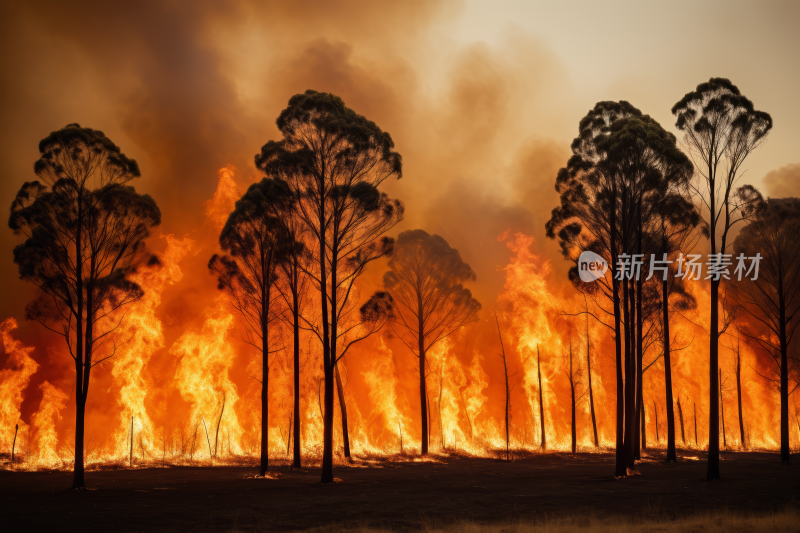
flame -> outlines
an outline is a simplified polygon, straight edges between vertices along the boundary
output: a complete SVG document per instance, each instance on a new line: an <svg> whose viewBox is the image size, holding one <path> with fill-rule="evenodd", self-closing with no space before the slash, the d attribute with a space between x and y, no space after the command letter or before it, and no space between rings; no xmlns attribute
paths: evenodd
<svg viewBox="0 0 800 533"><path fill-rule="evenodd" d="M46 381L39 385L43 395L38 411L31 416L31 425L34 430L32 445L33 463L41 466L52 467L62 462L58 448L58 436L56 430L56 422L61 419L61 411L65 407L68 396L61 390Z"/></svg>
<svg viewBox="0 0 800 533"><path fill-rule="evenodd" d="M397 338L376 336L356 345L340 363L352 453L366 465L374 455L391 455L397 460L436 460L436 454L463 453L488 457L505 449L505 385L494 309L498 315L509 367L510 405L510 449L540 451L539 373L548 451L569 451L571 417L567 355L570 342L578 369L577 444L582 451L594 451L587 387L587 341L590 349L594 403L601 451L613 445L615 422L614 346L609 328L591 319L587 338L585 315L569 316L583 309L583 296L562 294L549 261L535 253L534 237L506 231L497 238L509 248L510 260L502 269L506 282L495 302L484 302L483 317L438 343L428 352L431 459L399 456L401 435L403 452L414 454L420 450L420 422L418 361ZM204 266L216 247L218 234L239 195L234 166L220 169L217 191L205 204L206 222L193 237L161 236L165 247L156 265L143 266L134 276L146 291L143 299L128 307L114 339L115 356L94 370L87 414L87 463L147 464L151 462L225 463L255 461L259 453L260 423L260 352L244 341L245 327ZM40 367L32 356L35 350L12 337L18 323L11 317L0 324L5 360L0 376L0 448L10 450L14 424L20 423L17 452L31 457L20 468L70 468L72 459L74 405L69 404L71 381L60 376L32 385L31 378ZM671 328L676 339L672 362L675 399L681 400L687 448L704 448L708 438L708 335L702 325L708 323L709 293L706 286L696 281L687 288L697 298L698 308L672 320ZM742 343L742 399L748 446L773 450L779 443L779 397L773 387L755 373L768 373L769 358ZM269 420L270 456L285 460L289 454L293 399L291 340L278 324L270 334L287 348L270 355ZM321 350L313 334L304 330L301 340L301 441L305 464L320 460L323 429L320 406ZM666 447L664 369L656 343L645 355L645 363L656 361L644 374L645 425L648 447ZM728 380L723 392L726 439L729 448L741 448L733 354L726 339L720 350L721 369ZM35 385L41 390L42 401L29 417L24 414L23 401ZM334 432L337 460L343 460L341 414L337 395ZM44 350L57 366L68 356L60 344ZM675 413L680 447L680 421ZM695 446L695 406L698 434Z"/></svg>
<svg viewBox="0 0 800 533"><path fill-rule="evenodd" d="M39 366L31 356L35 347L27 346L12 337L12 332L18 328L17 321L11 317L0 323L0 337L7 358L5 366L0 372L0 429L0 448L10 452L15 436L23 433L27 426L21 419L20 408L31 377L37 370ZM18 424L20 427L18 432L16 428ZM17 446L21 442L17 440Z"/></svg>

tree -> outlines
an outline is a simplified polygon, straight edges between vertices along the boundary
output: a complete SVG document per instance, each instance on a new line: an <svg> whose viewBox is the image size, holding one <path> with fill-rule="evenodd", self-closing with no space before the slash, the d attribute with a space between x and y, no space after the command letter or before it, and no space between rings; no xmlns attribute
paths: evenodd
<svg viewBox="0 0 800 533"><path fill-rule="evenodd" d="M92 368L112 357L117 350L112 335L124 318L121 308L143 297L144 290L129 277L143 258L144 241L152 228L160 223L161 214L154 200L148 195L140 195L126 183L141 175L137 162L125 156L117 146L100 131L71 124L45 137L39 144L40 156L33 168L41 181L25 182L12 203L9 225L16 235L25 235L26 241L14 248L14 261L18 266L20 278L37 286L43 293L26 307L26 318L39 321L46 328L64 337L75 366L76 425L73 488L84 489L84 444L85 410ZM113 346L99 352L110 338ZM151 255L150 265L158 265L157 257Z"/></svg>
<svg viewBox="0 0 800 533"><path fill-rule="evenodd" d="M701 218L697 208L684 196L692 168L688 166L682 178L671 183L656 208L657 235L663 262L672 254L693 248L695 230L701 223ZM675 443L676 438L671 363L672 343L670 336L670 314L674 311L683 312L696 307L696 301L685 289L682 278L676 278L673 271L668 270L663 273L661 281L661 293L662 343L664 363L667 422L667 462L678 462ZM673 306L670 305L670 296L673 296Z"/></svg>
<svg viewBox="0 0 800 533"><path fill-rule="evenodd" d="M543 392L541 374L541 366L539 345L537 343L537 368L538 390L538 397L540 421L540 443L542 451L546 451L545 414L543 408Z"/></svg>
<svg viewBox="0 0 800 533"><path fill-rule="evenodd" d="M286 249L286 260L281 262L279 266L281 273L277 286L285 305L282 321L292 328L293 350L293 406L290 427L293 454L292 467L298 469L302 467L301 450L300 385L300 330L309 328L300 324L306 321L301 313L307 301L308 285L307 273L311 267L312 258L306 243L308 232L298 213L297 199L293 195L287 183L279 179L274 179L281 201L271 202L268 207L271 215L277 219L291 244Z"/></svg>
<svg viewBox="0 0 800 533"><path fill-rule="evenodd" d="M585 389L583 393L576 397L576 388L581 384L580 380L582 376L582 370L580 365L580 361L577 361L578 365L576 370L573 360L572 341L570 332L568 355L568 369L565 373L570 383L571 403L571 450L573 454L576 453L577 447L576 408L577 404L587 392Z"/></svg>
<svg viewBox="0 0 800 533"><path fill-rule="evenodd" d="M395 306L395 318L392 323L393 330L401 340L418 358L419 366L422 454L428 453L428 427L426 381L426 354L436 343L452 334L465 324L476 319L481 305L462 284L477 279L472 269L461 257L459 252L453 248L441 237L420 229L403 231L398 237L392 256L388 263L389 270L383 275L384 288L391 296Z"/></svg>
<svg viewBox="0 0 800 533"><path fill-rule="evenodd" d="M278 218L273 213L271 205L285 202L284 187L281 183L266 178L250 186L237 202L220 234L220 246L226 255L214 254L208 264L209 271L218 277L218 288L226 292L233 306L245 321L249 334L245 341L261 351L261 420L260 475L265 476L268 469L268 426L269 354L277 350L275 345L270 343L270 328L279 318L278 301L280 296L275 286L278 278L280 265L289 260L289 254L294 244Z"/></svg>
<svg viewBox="0 0 800 533"><path fill-rule="evenodd" d="M495 314L496 321L501 348L500 356L503 363L505 392L505 422L506 444L506 461L510 460L509 448L510 444L510 429L509 424L510 414L510 400L511 394L516 384L512 385L509 384L509 380L508 365L498 319L496 312Z"/></svg>
<svg viewBox="0 0 800 533"><path fill-rule="evenodd" d="M719 261L727 249L729 232L736 223L742 220L743 212L752 203L747 194L736 194L747 190L736 187L742 175L742 166L747 157L765 141L772 126L772 119L769 114L755 110L751 101L742 95L737 87L725 78L711 78L708 82L699 84L695 91L686 94L671 110L677 117L676 127L684 133L685 145L694 158L697 179L692 187L694 193L708 212L708 236L712 257ZM719 480L719 397L718 384L719 356L719 277L715 276L711 280L709 399L709 433L708 468L706 480Z"/></svg>
<svg viewBox="0 0 800 533"><path fill-rule="evenodd" d="M588 390L591 416L593 433L593 439L595 448L599 448L599 443L594 402L592 382L592 367L590 345L589 320L588 303L584 294L584 301L586 313L586 348L588 383Z"/></svg>
<svg viewBox="0 0 800 533"><path fill-rule="evenodd" d="M601 308L605 314L613 317L613 327L599 320L614 332L617 394L616 455L615 477L627 476L627 455L624 443L624 429L625 401L622 372L623 366L620 297L620 284L616 275L619 255L624 248L624 241L621 237L620 227L625 225L625 213L621 213L622 179L615 166L606 164L607 155L601 145L607 136L611 124L631 116L640 116L641 112L626 101L616 102L600 102L579 122L579 136L574 139L571 146L573 154L564 168L560 169L556 181L556 190L560 196L560 205L553 209L551 218L546 224L546 235L553 240L558 236L564 257L575 262L583 251L590 251L600 256L611 268L611 275L599 278L594 284L580 283L577 266L570 268L570 277L577 288L592 296L599 305L598 298L603 296L612 302L612 311ZM629 336L626 328L625 361L628 362Z"/></svg>
<svg viewBox="0 0 800 533"><path fill-rule="evenodd" d="M761 257L757 274L740 280L736 277L731 280L729 292L731 298L756 322L757 327L766 329L770 335L759 335L746 329L741 332L753 342L770 352L778 355L781 413L781 462L790 462L789 425L789 385L790 365L789 346L800 323L800 247L797 243L797 237L800 232L800 199L794 198L775 199L771 198L750 212L750 223L742 229L733 244L734 256L744 258ZM737 348L737 384L740 380L738 346ZM750 267L755 267L750 260Z"/></svg>
<svg viewBox="0 0 800 533"><path fill-rule="evenodd" d="M356 329L358 324L339 332L339 321L354 308L349 305L355 282L370 262L392 253L393 239L383 235L403 218L404 208L402 202L390 198L377 189L387 179L402 176L401 155L394 151L391 136L369 120L350 109L335 95L308 90L291 98L275 122L283 137L280 141L268 141L255 158L256 166L268 175L280 178L288 185L296 205L295 213L303 223L315 245L309 248L316 268L308 274L320 295L321 328L313 328L323 347L324 401L325 406L323 440L322 483L332 483L333 410L335 366L351 345L375 332L369 327L380 327L383 319L364 324L369 326L363 334L339 344L342 336Z"/></svg>
<svg viewBox="0 0 800 533"><path fill-rule="evenodd" d="M617 460L615 476L624 476L633 465L636 389L643 350L643 303L642 285L634 282L634 272L626 270L626 276L618 276L619 259L643 253L647 225L660 192L666 189L665 184L682 178L686 172L687 160L677 147L675 137L668 133L654 120L626 102L600 102L580 123L580 135L572 144L573 155L565 168L559 171L556 188L560 195L561 205L555 208L546 226L548 238L558 237L565 257L577 262L580 253L590 251L601 256L611 267L611 274L600 278L594 283L581 283L577 266L570 269L570 277L579 289L591 295L602 295L613 302L613 311L603 311L613 316L614 326L606 325L614 331L617 354ZM621 324L624 324L625 353L623 357ZM626 375L623 398L623 360ZM620 310L620 291L624 302Z"/></svg>

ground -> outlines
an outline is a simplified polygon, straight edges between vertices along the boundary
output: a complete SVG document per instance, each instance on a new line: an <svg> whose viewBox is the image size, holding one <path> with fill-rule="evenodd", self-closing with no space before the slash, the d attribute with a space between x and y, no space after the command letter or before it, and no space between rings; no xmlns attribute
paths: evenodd
<svg viewBox="0 0 800 533"><path fill-rule="evenodd" d="M454 456L436 457L436 462L359 461L353 466L335 466L333 485L321 485L319 467L292 471L286 463L274 466L275 479L253 479L253 467L176 467L86 472L87 491L65 490L71 483L71 472L0 472L0 501L2 505L2 528L6 531L273 531L315 528L369 526L403 530L463 520L488 522L573 516L580 513L642 515L660 514L672 518L703 511L726 508L759 512L782 508L800 496L800 466L780 465L778 453L722 453L721 482L704 482L705 457L694 452L683 454L679 463L666 464L657 452L639 464L640 475L621 480L613 480L613 454L539 454L516 458L512 461Z"/></svg>

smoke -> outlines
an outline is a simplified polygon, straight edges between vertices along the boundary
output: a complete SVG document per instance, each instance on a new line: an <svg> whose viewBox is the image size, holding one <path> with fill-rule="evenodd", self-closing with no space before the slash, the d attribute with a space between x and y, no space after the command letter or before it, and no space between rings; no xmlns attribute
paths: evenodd
<svg viewBox="0 0 800 533"><path fill-rule="evenodd" d="M796 164L789 164L768 172L765 176L763 180L765 187L765 193L771 197L795 197L800 196L800 163Z"/></svg>
<svg viewBox="0 0 800 533"><path fill-rule="evenodd" d="M454 353L462 365L451 368L454 388L445 394L450 409L456 409L460 392L468 391L466 402L498 397L497 333L489 320L499 294L509 291L506 265L522 251L509 247L510 235L524 234L550 292L568 302L567 263L560 258L556 243L545 238L543 227L558 199L553 187L557 170L566 163L579 120L597 100L625 98L600 84L577 82L564 49L558 50L538 32L508 23L498 38L464 37L460 21L470 7L457 1L360 2L355 0L150 2L40 1L0 4L0 105L6 126L0 134L0 205L8 206L22 183L36 178L32 171L39 139L71 122L102 130L142 167L142 177L132 185L156 198L164 219L148 246L168 256L172 246L193 244L147 318L164 325L141 372L164 380L174 375L190 350L169 349L199 337L211 322L205 311L214 306L218 293L206 267L225 216L239 192L261 177L253 167L253 157L264 143L279 136L274 121L291 96L309 89L336 93L350 107L390 133L404 161L403 178L383 185L389 195L405 201L407 218L392 233L419 227L444 237L476 271L478 281L470 287L485 309L476 330L453 339ZM19 409L24 420L47 405L62 405L52 387L69 392L72 382L63 340L21 320L36 289L18 280L10 251L21 239L0 228L0 275L5 282L0 318L15 317L21 322L13 337L34 348L30 355L38 365ZM357 406L371 403L368 382L378 382L382 372L396 372L392 395L398 400L376 415L363 408L360 417L382 416L388 431L398 422L414 436L415 368L414 358L401 346L375 338L347 361ZM687 78L670 79L667 94L653 89L659 80L637 75L635 94L659 104L665 126L672 124L668 106L711 73L687 69ZM239 325L224 331L237 353L225 370L237 387L238 405L248 405L259 389L245 373L253 351L241 346ZM189 410L179 390L149 391L141 405L176 419ZM765 179L770 195L790 194L798 171L795 164L769 173ZM95 427L119 427L119 415L90 393ZM500 404L489 401L486 409L471 406L476 425L492 429ZM303 351L309 361L303 386L314 408L316 393L314 349ZM384 264L376 262L366 274L360 288L363 298L380 285ZM120 390L131 384L112 384L111 373L97 369L93 392ZM607 64L598 40L597 54L580 51L594 72ZM193 404L211 414L220 399L211 396ZM57 433L68 434L71 417L64 411ZM373 362L371 354L391 351L391 361ZM255 414L240 412L241 424L254 426ZM450 434L465 436L464 419ZM318 431L310 409L307 432ZM520 386L513 404L525 407ZM612 27L592 23L603 31L623 35ZM563 354L554 350L542 356L549 361ZM58 414L48 407L47 416L55 420ZM695 375L687 362L685 376Z"/></svg>

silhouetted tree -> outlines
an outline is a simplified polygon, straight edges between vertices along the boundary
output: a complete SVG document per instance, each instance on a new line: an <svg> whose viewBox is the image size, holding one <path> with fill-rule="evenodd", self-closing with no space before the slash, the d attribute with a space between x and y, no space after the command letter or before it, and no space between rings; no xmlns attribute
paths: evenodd
<svg viewBox="0 0 800 533"><path fill-rule="evenodd" d="M428 453L428 426L426 384L426 354L436 343L452 334L465 324L477 318L481 305L463 285L466 281L475 281L475 275L470 266L464 262L458 251L454 249L440 236L429 234L423 230L406 230L399 235L383 279L385 289L392 297L395 307L395 318L392 323L393 330L406 346L419 358L419 369L422 434L421 453Z"/></svg>
<svg viewBox="0 0 800 533"><path fill-rule="evenodd" d="M694 158L697 178L693 191L708 214L710 250L713 258L722 259L715 254L724 254L728 245L728 235L732 227L742 219L742 208L752 204L746 188L735 188L741 177L742 166L748 155L765 141L773 124L769 114L755 110L752 102L742 95L737 87L725 78L711 78L708 82L699 84L695 91L686 94L671 110L677 117L676 127L685 133L685 143ZM719 368L719 278L712 275L711 282L709 393L709 439L707 480L719 480L719 396L717 375Z"/></svg>
<svg viewBox="0 0 800 533"><path fill-rule="evenodd" d="M306 226L298 214L297 200L287 183L278 178L274 180L276 185L276 192L282 200L269 203L270 213L277 219L287 236L289 245L286 250L286 260L279 263L280 273L277 287L285 303L282 315L283 321L292 328L293 350L293 406L290 427L293 454L292 467L302 468L301 449L300 385L300 330L309 328L301 324L308 324L302 314L308 296L309 278L306 274L312 266L312 257L306 244L309 235Z"/></svg>
<svg viewBox="0 0 800 533"><path fill-rule="evenodd" d="M744 450L747 446L745 435L743 417L742 397L741 376L741 346L739 332L737 328L737 340L735 352L736 359L735 360L735 370L737 389L738 415L739 417L740 441Z"/></svg>
<svg viewBox="0 0 800 533"><path fill-rule="evenodd" d="M668 184L663 196L658 203L655 211L657 239L660 243L661 260L666 261L668 256L691 249L695 242L695 230L701 223L701 217L697 209L685 196L688 181L691 176L691 166L688 166L684 175ZM670 314L674 311L683 312L696 307L695 299L686 292L682 278L676 278L674 269L669 269L661 275L661 293L662 343L664 363L667 421L667 462L677 462L675 439L675 424L671 362ZM670 299L671 295L673 301L671 306Z"/></svg>
<svg viewBox="0 0 800 533"><path fill-rule="evenodd" d="M591 416L593 433L593 439L595 448L599 448L599 443L594 402L592 380L591 343L589 331L589 320L588 303L584 294L584 299L586 314L586 346L588 385L588 390Z"/></svg>
<svg viewBox="0 0 800 533"><path fill-rule="evenodd" d="M540 418L540 443L542 451L546 451L545 413L543 407L543 392L541 374L541 366L539 345L537 343L537 367L538 389L539 412Z"/></svg>
<svg viewBox="0 0 800 533"><path fill-rule="evenodd" d="M505 421L506 443L506 461L510 460L510 455L509 451L510 443L510 428L509 424L510 414L510 400L514 385L510 385L509 378L508 365L498 319L496 313L495 314L496 321L501 348L501 352L500 356L503 363L505 392Z"/></svg>
<svg viewBox="0 0 800 533"><path fill-rule="evenodd" d="M800 230L800 199L794 198L775 199L771 198L752 211L749 224L742 229L733 244L734 255L748 258L760 255L758 275L744 276L740 282L738 276L731 280L729 292L732 299L760 325L767 328L771 334L766 336L751 333L745 329L741 332L770 353L778 354L781 407L781 462L788 462L790 458L789 437L789 411L788 407L790 363L788 348L800 322L800 247L797 241Z"/></svg>
<svg viewBox="0 0 800 533"><path fill-rule="evenodd" d="M599 320L614 332L616 360L617 406L615 477L626 476L627 453L624 444L625 397L623 393L623 365L620 298L620 284L616 275L619 253L629 253L620 229L628 224L625 219L628 213L621 213L624 181L615 166L607 163L607 153L602 145L608 135L611 124L631 116L640 116L641 112L627 102L599 102L579 123L579 136L574 139L571 146L573 154L566 167L559 170L556 182L556 189L560 196L560 206L553 209L551 218L546 225L547 237L554 239L558 236L564 257L576 262L581 252L591 251L601 256L610 267L611 273L590 284L581 283L576 266L570 270L570 277L578 289L590 294L599 305L599 297L603 296L612 302L612 311L599 307L614 319L613 327ZM629 356L629 336L626 329L625 362Z"/></svg>
<svg viewBox="0 0 800 533"><path fill-rule="evenodd" d="M116 354L116 343L98 359L96 354L125 317L120 308L142 297L144 290L129 277L142 256L145 241L153 227L160 223L161 214L154 200L148 195L137 194L134 188L124 184L141 175L137 163L124 155L114 143L99 131L71 124L43 138L39 145L40 156L33 168L41 181L25 182L12 204L9 225L16 235L25 235L26 241L14 248L14 261L18 266L20 278L39 287L43 293L26 307L26 318L38 321L48 329L64 337L75 366L76 425L73 488L84 488L84 444L85 410L92 368ZM151 264L156 265L159 261L152 255Z"/></svg>
<svg viewBox="0 0 800 533"><path fill-rule="evenodd" d="M391 136L369 120L350 109L335 95L309 90L292 97L277 119L277 125L283 137L281 141L269 141L255 158L256 166L268 175L282 178L289 186L297 206L296 212L317 246L310 248L316 267L310 277L320 294L321 331L316 330L323 347L323 370L325 387L322 474L322 483L332 483L333 407L336 362L346 353L337 345L342 334L338 328L342 314L353 308L348 305L355 281L371 261L391 253L394 240L382 235L402 219L404 210L401 201L390 199L378 190L381 183L391 177L400 178L402 174L401 156L395 150Z"/></svg>
<svg viewBox="0 0 800 533"><path fill-rule="evenodd" d="M611 266L611 273L590 284L580 282L577 267L570 269L570 277L579 289L593 295L601 294L613 302L613 312L604 311L614 317L615 347L617 351L617 455L616 476L626 476L627 467L632 466L636 407L637 354L643 354L643 318L641 285L637 288L630 276L620 282L616 277L619 255L642 253L646 224L660 191L665 189L664 183L681 178L686 174L687 159L676 146L675 138L654 121L626 102L600 102L580 123L580 135L572 144L573 155L565 168L559 171L556 188L561 198L561 205L554 210L546 226L548 238L558 237L565 257L577 261L580 252L591 251L603 257ZM625 361L624 400L623 395L623 360L621 323L624 323ZM624 302L620 310L620 291Z"/></svg>
<svg viewBox="0 0 800 533"><path fill-rule="evenodd" d="M220 235L220 246L228 255L213 255L208 265L209 270L218 277L218 288L226 292L233 306L242 316L247 326L248 336L244 341L261 351L261 420L260 475L264 476L268 469L268 402L269 380L269 354L276 351L275 343L270 344L270 328L279 318L278 300L281 296L275 287L279 274L279 265L289 260L289 254L294 244L283 226L272 210L272 204L285 202L284 186L279 182L266 178L252 185L236 203Z"/></svg>
<svg viewBox="0 0 800 533"><path fill-rule="evenodd" d="M582 375L582 370L579 362L576 370L573 355L571 334L570 334L568 353L568 369L566 375L570 383L571 403L571 452L576 454L577 443L576 408L577 404L586 393L585 389L581 395L576 396L578 384L580 386L580 379Z"/></svg>

